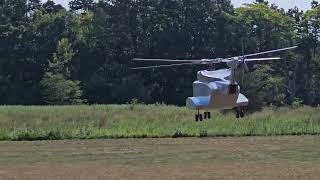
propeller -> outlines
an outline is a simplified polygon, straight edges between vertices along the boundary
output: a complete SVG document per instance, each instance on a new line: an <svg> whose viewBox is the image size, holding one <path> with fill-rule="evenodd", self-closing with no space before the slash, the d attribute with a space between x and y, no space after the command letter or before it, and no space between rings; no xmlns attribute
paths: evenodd
<svg viewBox="0 0 320 180"><path fill-rule="evenodd" d="M195 65L200 63L181 63L179 64L173 64L167 65L163 65L149 66L143 67L129 68L133 70L150 69L155 68L170 67L180 66L189 65Z"/></svg>
<svg viewBox="0 0 320 180"><path fill-rule="evenodd" d="M152 62L152 61L161 62L171 62L188 63L194 63L207 64L227 62L228 61L224 61L226 60L221 58L211 59L207 59L191 60L184 60L168 59L150 59L138 58L134 58L133 61L142 61L149 62L147 61Z"/></svg>
<svg viewBox="0 0 320 180"><path fill-rule="evenodd" d="M133 61L146 61L168 62L179 62L181 63L173 64L163 65L149 66L143 67L129 68L133 70L148 69L156 68L171 67L188 65L205 65L210 64L208 65L216 64L224 62L228 62L230 60L220 59L222 58L210 59L192 60L183 60L165 59L150 59L134 58Z"/></svg>
<svg viewBox="0 0 320 180"><path fill-rule="evenodd" d="M188 63L194 62L198 62L202 60L182 60L166 59L148 59L138 58L134 58L133 61L150 61L165 62L182 62L180 63L185 62L190 62Z"/></svg>
<svg viewBox="0 0 320 180"><path fill-rule="evenodd" d="M245 62L262 61L266 61L275 60L281 60L281 58L279 57L271 57L269 58L257 58L245 59Z"/></svg>
<svg viewBox="0 0 320 180"><path fill-rule="evenodd" d="M142 67L130 68L134 70L145 69L150 69L154 68L171 67L189 65L209 65L221 63L227 63L234 60L235 59L239 59L239 62L242 67L243 74L248 71L249 71L247 64L247 62L258 61L263 61L276 60L281 59L280 57L264 58L253 58L249 59L248 57L256 56L266 54L284 51L294 49L298 47L298 46L289 47L285 48L268 51L251 54L244 55L244 48L242 44L242 55L231 58L221 58L209 59L191 60L187 60L167 59L152 59L134 58L133 61L156 62L176 62L176 64L162 65L150 66Z"/></svg>
<svg viewBox="0 0 320 180"><path fill-rule="evenodd" d="M278 52L285 51L297 48L299 46L294 46L290 47L284 48L273 50L262 52L256 53L245 55L243 56L245 57L249 57L261 55L266 54Z"/></svg>

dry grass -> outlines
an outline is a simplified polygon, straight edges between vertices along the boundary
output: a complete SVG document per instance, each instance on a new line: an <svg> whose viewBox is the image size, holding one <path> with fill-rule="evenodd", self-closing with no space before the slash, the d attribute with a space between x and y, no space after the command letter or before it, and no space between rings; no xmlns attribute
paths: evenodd
<svg viewBox="0 0 320 180"><path fill-rule="evenodd" d="M203 138L163 139L138 139L104 140L66 141L45 141L23 142L0 142L0 180L40 180L44 179L51 180L56 179L71 180L75 179L79 180L122 179L191 179L269 179L317 179L320 175L320 136L297 136L291 137L283 136L281 137L254 137L232 138Z"/></svg>

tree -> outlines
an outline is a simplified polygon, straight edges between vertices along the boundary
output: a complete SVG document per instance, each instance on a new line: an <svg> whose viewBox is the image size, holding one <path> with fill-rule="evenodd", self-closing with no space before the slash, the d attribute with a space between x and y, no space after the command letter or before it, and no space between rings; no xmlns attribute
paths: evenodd
<svg viewBox="0 0 320 180"><path fill-rule="evenodd" d="M29 37L30 27L32 19L40 6L39 0L4 0L0 2L0 55L0 91L1 95L0 100L0 104L35 104L39 103L40 92L37 84L33 77L34 73L33 48L34 42Z"/></svg>
<svg viewBox="0 0 320 180"><path fill-rule="evenodd" d="M91 11L94 9L95 4L93 0L74 0L69 2L69 6L72 12L73 11L80 11L84 12Z"/></svg>
<svg viewBox="0 0 320 180"><path fill-rule="evenodd" d="M274 75L276 71L270 67L272 66L261 65L257 65L255 71L249 73L245 78L243 86L246 89L242 89L242 93L244 93L249 99L250 103L249 108L252 110L260 110L263 106L275 105L279 106L284 105L286 101L285 86L284 78L278 75Z"/></svg>
<svg viewBox="0 0 320 180"><path fill-rule="evenodd" d="M74 53L68 39L64 38L58 42L57 48L57 52L53 54L53 58L52 61L49 61L48 72L50 72L54 74L60 74L67 78L70 78L71 76L69 67L72 59L74 55Z"/></svg>
<svg viewBox="0 0 320 180"><path fill-rule="evenodd" d="M46 73L43 78L41 82L42 88L43 86L43 90L45 101L45 103L56 105L62 105L79 104L83 103L83 100L81 100L82 92L80 88L80 82L78 81L67 80L62 74L58 74Z"/></svg>
<svg viewBox="0 0 320 180"><path fill-rule="evenodd" d="M318 2L313 1L311 10L304 12L296 8L285 11L273 4L269 5L266 0L257 0L252 4L234 9L230 0L106 0L96 2L92 0L76 0L70 1L70 12L50 0L41 5L40 0L1 0L0 5L0 84L0 104L42 104L46 102L53 104L71 104L80 102L82 97L90 103L125 103L135 98L148 103L162 102L170 104L181 105L185 104L185 98L192 95L192 83L196 78L196 71L203 69L225 68L224 63L213 67L195 66L175 67L168 69L159 69L140 71L128 70L133 66L132 57L155 58L194 59L224 57L242 54L242 44L244 44L244 53L261 51L299 44L299 50L281 54L283 60L256 67L248 63L251 70L245 79L249 79L241 87L243 92L250 97L252 108L273 104L280 105L291 104L297 97L309 105L316 105L320 103L319 64L320 15ZM150 65L145 61L138 66Z"/></svg>
<svg viewBox="0 0 320 180"><path fill-rule="evenodd" d="M47 2L42 5L42 6L46 12L47 13L56 13L62 10L65 10L63 6L59 4L57 6L52 0L48 0Z"/></svg>
<svg viewBox="0 0 320 180"><path fill-rule="evenodd" d="M319 49L320 35L320 7L316 7L312 9L305 12L302 19L301 28L301 33L299 34L299 38L300 48L299 53L301 57L302 62L300 64L299 69L300 79L299 83L303 83L303 86L299 87L299 98L304 100L304 103L311 105L318 105L320 102L318 97L320 93L319 86L319 82L318 80L320 76L319 69L320 65L319 52L318 54Z"/></svg>
<svg viewBox="0 0 320 180"><path fill-rule="evenodd" d="M78 104L84 102L81 100L82 92L80 86L80 81L75 81L68 79L71 77L69 68L71 60L74 55L74 53L69 42L65 37L58 42L57 48L57 52L53 54L53 59L49 62L49 66L46 73L41 81L41 85L43 88L43 92L46 103L58 105L74 104Z"/></svg>
<svg viewBox="0 0 320 180"><path fill-rule="evenodd" d="M314 9L319 7L319 2L314 0L311 2L311 7Z"/></svg>
<svg viewBox="0 0 320 180"><path fill-rule="evenodd" d="M242 29L246 29L246 32L241 32L240 37L245 35L249 38L245 40L247 46L246 50L252 51L250 52L266 50L274 48L283 47L287 46L292 43L294 35L294 19L276 11L264 4L251 4L245 7L241 7L236 9L236 16L238 24L242 24Z"/></svg>
<svg viewBox="0 0 320 180"><path fill-rule="evenodd" d="M236 9L236 21L240 26L239 37L244 38L245 50L248 52L256 52L291 46L295 37L294 20L292 17L287 16L276 9L271 8L263 3L258 4L253 4ZM241 89L248 93L253 106L260 107L271 104L284 105L291 102L293 90L288 87L294 87L289 84L292 77L292 71L294 71L297 63L296 56L287 56L282 61L274 62L268 66L261 66L253 72L245 76L250 79L250 83L245 83ZM272 93L280 95L276 96L272 95Z"/></svg>

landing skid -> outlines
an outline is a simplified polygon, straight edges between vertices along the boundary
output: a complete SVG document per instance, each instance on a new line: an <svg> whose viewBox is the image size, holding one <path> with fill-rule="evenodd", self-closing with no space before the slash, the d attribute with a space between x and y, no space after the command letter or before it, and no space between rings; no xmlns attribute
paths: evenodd
<svg viewBox="0 0 320 180"><path fill-rule="evenodd" d="M209 112L204 112L204 114L201 114L199 110L198 111L198 112L195 116L195 121L198 122L199 121L203 121L205 119L211 119L211 113Z"/></svg>

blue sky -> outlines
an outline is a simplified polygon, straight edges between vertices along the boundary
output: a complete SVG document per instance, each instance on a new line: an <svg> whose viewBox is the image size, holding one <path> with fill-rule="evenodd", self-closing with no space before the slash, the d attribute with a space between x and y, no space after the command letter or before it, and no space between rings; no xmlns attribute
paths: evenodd
<svg viewBox="0 0 320 180"><path fill-rule="evenodd" d="M299 7L301 9L305 9L303 10L310 9L310 5L312 0L267 0L271 3L274 3L278 5L280 7L287 9L291 8L295 6ZM250 3L254 1L255 0L231 0L233 4L237 7L238 7L245 3ZM55 2L64 5L62 6L67 6L69 1L70 0L54 0ZM44 1L46 0L42 0Z"/></svg>

